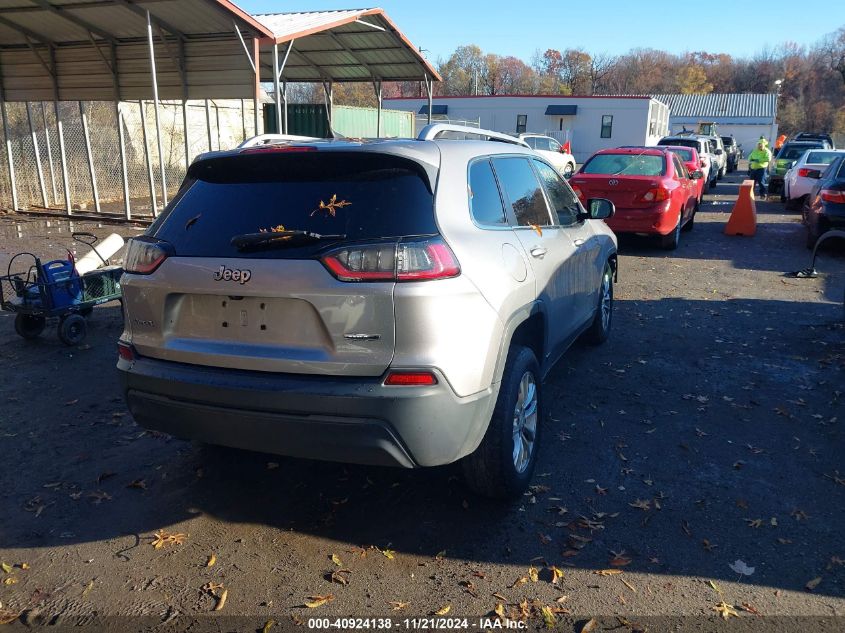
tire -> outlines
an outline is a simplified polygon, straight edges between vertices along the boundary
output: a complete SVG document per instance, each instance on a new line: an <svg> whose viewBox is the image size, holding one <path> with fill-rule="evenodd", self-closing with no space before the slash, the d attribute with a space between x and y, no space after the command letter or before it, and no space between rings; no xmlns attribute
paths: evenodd
<svg viewBox="0 0 845 633"><path fill-rule="evenodd" d="M567 163L564 168L563 173L564 178L569 179L572 175L574 172L574 168L575 166L571 163Z"/></svg>
<svg viewBox="0 0 845 633"><path fill-rule="evenodd" d="M541 434L543 406L539 364L534 354L529 348L516 345L510 348L495 408L485 435L477 450L460 462L465 483L473 492L486 497L504 499L520 497L527 488L531 480L536 463ZM527 416L522 403L526 396L533 399L533 407L529 403ZM519 450L516 441L527 443L519 445L528 448L527 454ZM533 440L529 439L533 429Z"/></svg>
<svg viewBox="0 0 845 633"><path fill-rule="evenodd" d="M607 262L602 273L602 282L599 291L598 305L594 319L590 327L585 333L585 338L591 345L600 345L608 340L612 324L613 308L613 271L609 262Z"/></svg>
<svg viewBox="0 0 845 633"><path fill-rule="evenodd" d="M86 338L87 332L87 324L83 316L74 313L63 316L59 322L58 331L58 337L65 345L70 346L78 345Z"/></svg>
<svg viewBox="0 0 845 633"><path fill-rule="evenodd" d="M695 219L697 213L699 209L699 204L697 201L694 207L693 212L690 217L686 224L683 225L681 229L684 232L688 232L692 231L694 227Z"/></svg>
<svg viewBox="0 0 845 633"><path fill-rule="evenodd" d="M661 246L663 250L672 251L677 249L680 240L681 224L681 218L679 214L679 220L674 230L670 234L661 237Z"/></svg>
<svg viewBox="0 0 845 633"><path fill-rule="evenodd" d="M14 325L16 333L22 338L28 340L33 340L39 337L45 328L46 324L46 318L42 316L18 313L15 318Z"/></svg>

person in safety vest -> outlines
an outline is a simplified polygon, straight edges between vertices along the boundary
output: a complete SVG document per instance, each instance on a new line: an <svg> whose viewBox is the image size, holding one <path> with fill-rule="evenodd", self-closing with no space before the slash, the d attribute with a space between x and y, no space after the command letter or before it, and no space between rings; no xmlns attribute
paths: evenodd
<svg viewBox="0 0 845 633"><path fill-rule="evenodd" d="M768 147L764 139L761 139L749 156L749 174L755 183L755 189L759 188L760 195L764 197L767 195L767 188L765 178L768 166L772 158L772 154Z"/></svg>

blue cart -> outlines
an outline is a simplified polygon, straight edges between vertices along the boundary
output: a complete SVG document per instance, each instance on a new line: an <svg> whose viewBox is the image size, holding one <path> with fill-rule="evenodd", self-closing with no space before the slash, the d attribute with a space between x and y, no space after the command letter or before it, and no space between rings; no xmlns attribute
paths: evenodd
<svg viewBox="0 0 845 633"><path fill-rule="evenodd" d="M79 345L87 336L87 325L85 317L91 314L95 306L122 298L119 280L123 272L122 267L110 266L107 260L102 260L106 267L81 275L77 274L72 256L65 260L55 260L44 263L34 253L22 252L13 256L9 263L6 275L0 277L0 309L15 313L15 329L18 335L29 340L37 338L44 331L48 317L59 317L58 336L63 343L70 346ZM91 233L72 233L73 239L93 247L98 238Z"/></svg>

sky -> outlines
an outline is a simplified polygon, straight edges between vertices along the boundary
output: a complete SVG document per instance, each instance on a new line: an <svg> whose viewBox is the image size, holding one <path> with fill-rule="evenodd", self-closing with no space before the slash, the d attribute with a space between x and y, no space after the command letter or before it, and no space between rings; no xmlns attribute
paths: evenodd
<svg viewBox="0 0 845 633"><path fill-rule="evenodd" d="M486 52L515 56L529 63L536 50L578 48L594 53L620 54L637 47L655 48L674 53L703 50L713 53L727 53L736 57L747 57L789 41L810 46L824 35L845 25L845 0L833 0L807 11L796 10L801 4L793 0L689 0L682 2L647 0L570 0L563 2L551 0L488 0L484 2L469 2L465 0L382 0L378 3L366 4L357 0L233 0L249 13L262 13L360 8L380 5L414 44L425 49L425 55L433 61L447 58L456 47L474 42Z"/></svg>

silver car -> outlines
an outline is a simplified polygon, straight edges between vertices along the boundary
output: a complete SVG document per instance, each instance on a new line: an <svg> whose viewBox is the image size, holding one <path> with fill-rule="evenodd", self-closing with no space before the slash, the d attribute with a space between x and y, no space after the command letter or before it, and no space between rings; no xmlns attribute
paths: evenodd
<svg viewBox="0 0 845 633"><path fill-rule="evenodd" d="M416 139L292 141L268 136L235 150L205 154L194 161L177 196L143 236L130 242L122 280L126 327L120 338L118 365L131 415L144 427L215 444L299 457L412 468L442 465L460 460L469 486L481 494L503 498L523 492L532 477L542 430L544 377L568 347L581 335L601 344L610 333L617 259L615 237L602 220L614 212L609 200L592 200L586 211L558 171L517 139L493 132L434 123Z"/></svg>

